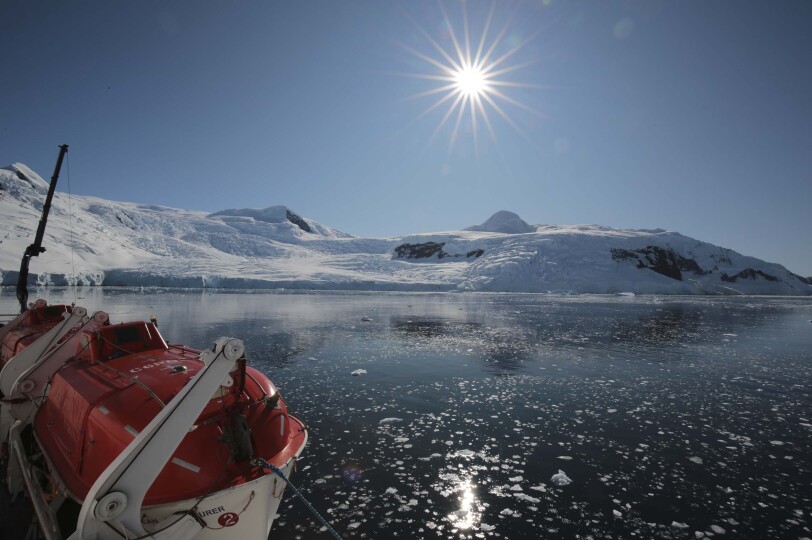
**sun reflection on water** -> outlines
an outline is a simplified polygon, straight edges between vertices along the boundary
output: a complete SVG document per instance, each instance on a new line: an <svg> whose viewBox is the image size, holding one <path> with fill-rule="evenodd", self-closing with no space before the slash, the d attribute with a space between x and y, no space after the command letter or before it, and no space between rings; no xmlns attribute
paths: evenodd
<svg viewBox="0 0 812 540"><path fill-rule="evenodd" d="M475 488L471 483L470 479L461 479L457 489L460 505L459 509L451 513L447 516L449 521L453 527L464 530L474 528L478 526L481 519L480 502L476 497Z"/></svg>

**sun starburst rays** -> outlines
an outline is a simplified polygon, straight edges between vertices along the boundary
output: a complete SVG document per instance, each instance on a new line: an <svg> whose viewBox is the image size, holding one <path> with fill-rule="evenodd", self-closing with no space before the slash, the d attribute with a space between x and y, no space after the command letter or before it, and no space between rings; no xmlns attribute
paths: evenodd
<svg viewBox="0 0 812 540"><path fill-rule="evenodd" d="M435 54L428 54L402 44L401 47L424 62L431 73L410 73L402 75L436 83L436 87L411 95L409 99L437 98L420 113L417 119L421 119L438 110L443 111L440 121L430 138L431 143L447 126L451 126L449 152L459 138L464 121L470 128L474 146L478 152L478 128L483 125L492 142L497 143L496 131L489 112L493 112L521 135L527 137L505 108L513 108L539 115L534 109L505 93L506 89L525 88L538 88L538 85L503 79L505 75L512 74L537 62L533 60L517 63L511 63L517 53L533 39L534 35L504 50L499 46L504 45L510 22L505 23L494 37L490 37L496 5L494 1L484 22L481 34L475 36L472 48L472 34L465 3L462 4L462 34L458 35L443 4L439 4L448 38L446 47L415 23L420 33L431 46Z"/></svg>

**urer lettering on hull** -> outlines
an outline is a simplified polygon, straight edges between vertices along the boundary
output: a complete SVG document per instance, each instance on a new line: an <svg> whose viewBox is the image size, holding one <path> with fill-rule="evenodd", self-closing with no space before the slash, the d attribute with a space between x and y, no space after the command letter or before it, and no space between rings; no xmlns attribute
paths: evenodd
<svg viewBox="0 0 812 540"><path fill-rule="evenodd" d="M221 513L225 511L225 507L220 506L219 507L213 508L199 512L198 513L198 517L203 518Z"/></svg>

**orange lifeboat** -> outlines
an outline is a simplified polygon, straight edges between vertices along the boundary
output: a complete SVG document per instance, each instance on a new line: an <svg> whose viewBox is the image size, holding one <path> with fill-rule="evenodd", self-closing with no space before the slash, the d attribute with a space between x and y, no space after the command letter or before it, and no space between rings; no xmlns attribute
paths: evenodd
<svg viewBox="0 0 812 540"><path fill-rule="evenodd" d="M271 464L288 477L308 438L304 424L290 413L274 384L263 374L247 365L239 340L220 339L211 352L166 343L154 322L111 324L103 311L89 318L81 307L48 306L41 300L11 324L2 335L3 366L0 381L7 372L19 373L2 404L6 420L2 430L10 451L9 490L28 492L47 538L108 538L96 531L98 523L116 522L117 514L108 517L97 509L111 493L122 494L132 504L132 493L143 492L137 508L138 523L117 522L131 537L162 538L161 532L182 525L194 533L187 538L267 538L286 483L261 464ZM210 392L199 398L191 422L170 424L175 416L166 409L184 407L191 389L216 362L221 362L220 373L210 380ZM144 446L161 437L155 421L165 418L163 429L178 440L173 447L158 451L164 455L138 464ZM136 488L99 488L99 483L119 475L149 481L140 470L152 470L150 483ZM38 358L27 360L28 366L15 365L26 358L22 353L40 340L51 341ZM63 527L65 513L78 517L75 531ZM70 328L56 333L59 322L78 321ZM122 456L133 455L134 463L121 469Z"/></svg>

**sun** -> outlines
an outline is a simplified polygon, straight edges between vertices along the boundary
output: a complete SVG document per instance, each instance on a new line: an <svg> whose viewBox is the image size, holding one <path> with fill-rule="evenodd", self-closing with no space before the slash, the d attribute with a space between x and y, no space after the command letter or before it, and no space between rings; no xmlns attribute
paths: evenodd
<svg viewBox="0 0 812 540"><path fill-rule="evenodd" d="M464 66L463 68L453 72L454 81L457 91L469 99L477 98L489 90L486 83L487 78L484 72L479 68L475 66Z"/></svg>
<svg viewBox="0 0 812 540"><path fill-rule="evenodd" d="M538 112L507 94L510 88L539 88L539 85L508 80L504 77L536 62L533 60L519 63L515 62L516 54L538 34L523 40L507 39L509 21L497 32L491 31L497 2L493 3L478 38L472 40L466 8L466 3L462 3L462 33L459 37L441 1L439 5L447 31L447 46L443 47L440 42L415 23L418 30L432 48L429 54L400 43L400 46L426 63L427 72L400 74L406 76L430 81L434 87L409 97L416 100L436 95L436 100L419 115L417 120L435 111L444 111L439 124L431 137L431 141L448 125L453 124L449 147L451 151L458 136L464 117L469 122L476 148L480 126L484 126L492 140L496 143L496 134L492 115L497 116L526 138L526 136L509 114L518 109L540 116Z"/></svg>

